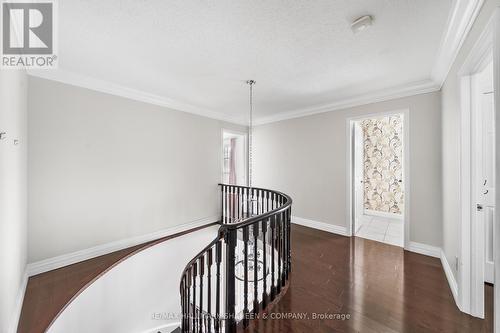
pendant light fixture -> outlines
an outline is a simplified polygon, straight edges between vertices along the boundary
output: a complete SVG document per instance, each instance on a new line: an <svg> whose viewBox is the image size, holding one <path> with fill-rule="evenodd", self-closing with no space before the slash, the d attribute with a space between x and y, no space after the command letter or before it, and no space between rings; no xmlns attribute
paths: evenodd
<svg viewBox="0 0 500 333"><path fill-rule="evenodd" d="M253 216L256 210L257 200L253 195L252 184L252 178L253 164L252 158L253 158L252 154L253 128L253 86L257 83L253 80L247 80L246 82L249 86L249 115L248 138L248 173L247 171L248 180L249 194L247 198L247 211L249 216Z"/></svg>

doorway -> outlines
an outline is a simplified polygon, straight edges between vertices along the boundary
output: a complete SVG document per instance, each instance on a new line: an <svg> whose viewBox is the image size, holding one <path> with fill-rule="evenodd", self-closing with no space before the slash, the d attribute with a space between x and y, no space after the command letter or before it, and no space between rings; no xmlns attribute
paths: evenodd
<svg viewBox="0 0 500 333"><path fill-rule="evenodd" d="M492 288L494 284L495 204L495 172L496 168L495 157L495 128L493 63L489 55L473 74L468 77L468 95L470 99L470 177L470 201L471 249L471 290L470 311L472 315L482 318L485 316L485 292Z"/></svg>
<svg viewBox="0 0 500 333"><path fill-rule="evenodd" d="M222 183L234 185L247 185L247 133L223 129L222 132Z"/></svg>
<svg viewBox="0 0 500 333"><path fill-rule="evenodd" d="M484 243L484 281L493 284L494 280L493 244L494 232L495 200L495 128L493 74L493 65L491 61L485 69L477 74L473 78L473 117L475 117L476 133L473 137L473 141L475 152L475 166L473 166L473 174L475 189L473 189L476 204L475 218L477 223L483 225Z"/></svg>
<svg viewBox="0 0 500 333"><path fill-rule="evenodd" d="M493 255L494 285L498 287L500 283L500 243L500 229L498 225L499 216L495 212L496 203L500 202L500 197L495 194L495 185L492 181L498 182L500 178L493 176L487 168L493 169L497 173L496 165L500 162L500 155L491 153L492 149L498 149L500 141L494 130L500 126L500 117L491 115L500 114L500 8L497 8L491 19L468 55L459 71L460 99L460 211L459 265L457 284L458 293L457 304L462 311L480 318L485 318L485 301L489 300L488 310L493 311L495 332L500 332L500 289L484 283L489 279L487 270L493 269L487 257ZM491 310L491 297L485 298L485 290L494 295L493 300L493 309ZM493 81L493 89L487 87L489 79ZM489 247L489 242L493 242L493 248ZM492 74L492 79L486 78ZM490 112L492 102L494 107ZM494 156L494 160L488 160Z"/></svg>
<svg viewBox="0 0 500 333"><path fill-rule="evenodd" d="M408 197L409 180L407 167L409 158L407 146L408 142L408 111L403 111L368 115L361 117L348 119L348 139L349 147L348 151L349 207L349 215L350 234L359 237L401 247L405 246L407 237Z"/></svg>

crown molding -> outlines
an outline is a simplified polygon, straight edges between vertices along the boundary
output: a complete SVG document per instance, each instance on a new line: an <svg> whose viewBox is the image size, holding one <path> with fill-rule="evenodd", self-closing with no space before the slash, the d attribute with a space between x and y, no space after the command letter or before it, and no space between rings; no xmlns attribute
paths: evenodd
<svg viewBox="0 0 500 333"><path fill-rule="evenodd" d="M247 122L243 117L229 116L222 113L207 109L196 107L186 103L179 102L169 98L126 87L106 81L67 71L61 70L33 70L27 70L28 75L58 82L108 94L118 96L175 110L227 122L246 126ZM260 125L295 118L353 107L379 102L426 93L434 92L440 90L440 85L431 80L424 80L361 95L352 98L340 99L332 103L282 112L269 116L259 117L254 120L254 125Z"/></svg>
<svg viewBox="0 0 500 333"><path fill-rule="evenodd" d="M59 69L47 70L38 70L28 69L27 74L31 76L41 78L58 82L108 94L122 97L171 109L231 123L242 125L246 125L246 121L241 117L229 116L223 113L204 108L197 107L187 103L177 101L173 99L158 95L149 93L91 77Z"/></svg>
<svg viewBox="0 0 500 333"><path fill-rule="evenodd" d="M484 0L455 0L448 19L445 30L442 37L437 56L432 72L432 79L440 85L441 88L461 48L477 17L484 2Z"/></svg>
<svg viewBox="0 0 500 333"><path fill-rule="evenodd" d="M432 92L440 90L458 54L460 49L475 21L485 0L454 0L431 75L431 79L412 83L361 95L352 98L340 99L332 103L282 112L273 115L255 118L254 124L258 125L342 109L414 95ZM223 113L182 102L163 96L153 94L72 72L56 69L58 70L27 70L28 75L84 88L147 103L222 121L242 125L248 125L245 117L231 116Z"/></svg>
<svg viewBox="0 0 500 333"><path fill-rule="evenodd" d="M261 125L274 122L317 114L338 110L379 102L405 97L438 91L440 90L440 85L431 80L424 80L382 90L357 96L352 98L344 99L339 100L333 103L306 108L282 112L270 116L257 118L254 125Z"/></svg>

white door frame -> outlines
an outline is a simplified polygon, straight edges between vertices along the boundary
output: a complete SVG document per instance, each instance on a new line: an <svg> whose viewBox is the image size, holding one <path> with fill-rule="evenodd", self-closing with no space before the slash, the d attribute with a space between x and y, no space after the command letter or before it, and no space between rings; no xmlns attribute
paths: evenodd
<svg viewBox="0 0 500 333"><path fill-rule="evenodd" d="M410 242L410 196L411 192L410 179L410 114L409 109L401 109L392 111L368 114L352 117L346 119L346 140L347 144L346 155L346 201L347 205L346 209L347 213L346 221L347 229L347 236L354 236L354 218L353 211L354 207L353 196L354 189L353 188L354 175L353 168L353 144L352 139L353 122L365 119L374 118L392 115L403 115L403 168L404 190L404 216L403 220L404 234L404 248L408 249Z"/></svg>
<svg viewBox="0 0 500 333"><path fill-rule="evenodd" d="M243 131L234 130L225 128L221 128L221 133L220 140L221 144L220 151L220 159L221 163L220 168L220 172L221 176L220 180L221 184L224 180L224 133L227 133L237 135L242 135L244 138L244 144L245 150L244 155L244 160L245 168L244 166L246 184L237 184L240 185L248 185L248 133Z"/></svg>
<svg viewBox="0 0 500 333"><path fill-rule="evenodd" d="M364 149L362 149L363 145L363 131L361 122L351 121L351 144L353 145L352 156L352 175L353 179L352 181L353 215L353 219L352 234L355 235L362 223L358 218L362 215L366 215L364 201L364 180L360 180L359 178L363 179L364 167ZM358 186L359 188L360 193L358 193ZM356 151L357 148L360 151ZM362 198L359 198L360 194Z"/></svg>
<svg viewBox="0 0 500 333"><path fill-rule="evenodd" d="M500 129L500 7L497 7L494 14L493 51L494 83L495 92L494 96L495 104L495 124L496 128ZM496 227L494 236L496 240L494 243L496 247L494 248L495 253L499 254L494 257L494 276L495 274L494 280L496 287L494 290L494 333L500 333L500 230L499 224L500 220L500 214L496 214L495 220L494 222ZM498 152L500 148L500 135L496 135L495 141L496 149L496 159L495 164L500 166L500 153ZM496 168L495 174L496 178L495 188L498 189L500 184L500 178L498 175L500 168ZM495 207L500 207L500 194L498 190L496 191Z"/></svg>
<svg viewBox="0 0 500 333"><path fill-rule="evenodd" d="M460 92L460 113L461 123L460 160L460 227L459 250L460 259L458 285L458 294L457 305L461 310L474 316L483 317L484 296L484 271L477 268L484 264L484 241L482 227L477 223L473 224L473 214L475 207L473 188L471 182L474 170L473 163L473 135L475 135L473 116L475 107L472 98L472 76L481 71L493 60L494 66L495 92L495 101L500 101L500 43L496 42L500 40L500 10L496 8L496 11L482 34L471 51L459 72ZM500 287L500 256L495 256L495 285ZM499 318L500 296L499 288L494 288L495 296L495 318ZM495 331L500 332L499 320L495 320ZM500 103L495 102L496 116L500 111ZM495 252L500 253L499 242L496 242ZM496 153L496 165L499 165L500 154ZM496 128L500 129L499 125L500 117L496 117ZM499 239L500 228L497 227L495 238ZM500 214L496 214L495 224L498 225ZM496 193L496 203L499 204L499 194ZM500 136L496 135L496 142L497 146ZM496 185L498 186L499 180L497 175ZM496 172L498 176L498 167Z"/></svg>

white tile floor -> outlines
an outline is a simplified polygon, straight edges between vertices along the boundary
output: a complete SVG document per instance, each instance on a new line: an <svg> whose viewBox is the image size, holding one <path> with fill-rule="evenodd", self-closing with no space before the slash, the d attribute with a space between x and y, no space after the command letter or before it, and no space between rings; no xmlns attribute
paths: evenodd
<svg viewBox="0 0 500 333"><path fill-rule="evenodd" d="M398 219L388 218L375 216L363 215L361 219L363 223L356 233L356 236L385 243L402 247L404 242L403 227L403 219Z"/></svg>

